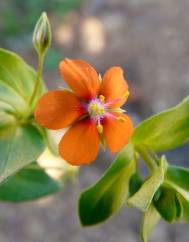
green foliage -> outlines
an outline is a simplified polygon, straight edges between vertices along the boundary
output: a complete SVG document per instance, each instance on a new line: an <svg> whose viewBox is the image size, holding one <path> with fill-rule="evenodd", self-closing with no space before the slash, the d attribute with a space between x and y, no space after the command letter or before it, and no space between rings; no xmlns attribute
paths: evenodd
<svg viewBox="0 0 189 242"><path fill-rule="evenodd" d="M30 165L27 166L14 175L12 176L0 186L0 200L14 202L21 202L26 201L33 200L38 198L55 192L59 190L60 186L59 184L46 174L42 168L35 162Z"/></svg>
<svg viewBox="0 0 189 242"><path fill-rule="evenodd" d="M36 76L35 71L30 67L18 56L16 54L6 50L0 49L0 149L1 153L0 160L0 182L4 181L9 176L15 173L34 160L37 159L44 149L44 141L38 127L34 125L31 119L32 111L32 106L36 104L34 103L29 107L28 101L33 91ZM40 95L43 88L40 85L38 96Z"/></svg>
<svg viewBox="0 0 189 242"><path fill-rule="evenodd" d="M138 170L131 176L130 180L129 189L130 196L134 195L140 188L142 186L143 182L141 177L138 171Z"/></svg>
<svg viewBox="0 0 189 242"><path fill-rule="evenodd" d="M24 60L14 53L0 48L0 101L6 105L8 104L13 108L13 112L22 117L27 116L31 108L28 103L30 97L34 88L36 78L36 74L34 70L23 61ZM40 96L43 90L43 86L40 86L38 94L38 98ZM35 103L32 105L34 106L37 104Z"/></svg>
<svg viewBox="0 0 189 242"><path fill-rule="evenodd" d="M30 124L23 124L25 125L15 126L17 125L8 126L1 130L0 135L0 149L1 153L0 160L0 183L8 177L21 169L26 165L33 161L33 160L37 159L44 149L44 145L43 138L39 131L35 127Z"/></svg>
<svg viewBox="0 0 189 242"><path fill-rule="evenodd" d="M146 120L140 124L138 126L135 130L132 140L135 143L145 144L146 145L155 151L164 151L172 149L177 147L187 142L189 139L189 97L186 97L180 104L175 107L154 116Z"/></svg>
<svg viewBox="0 0 189 242"><path fill-rule="evenodd" d="M39 98L44 90L44 84L41 80L41 75L37 74L32 68L25 63L23 59L14 53L0 48L0 150L1 154L0 159L0 199L16 202L34 199L48 194L58 190L59 185L48 176L40 167L36 165L38 170L28 170L28 165L39 157L45 148L45 130L38 126L33 117L33 111ZM36 87L36 80L38 80L38 84ZM47 17L46 20L48 22Z"/></svg>
<svg viewBox="0 0 189 242"><path fill-rule="evenodd" d="M160 190L160 194L158 198L154 200L154 204L156 208L163 218L170 223L175 221L176 220L185 219L186 221L188 217L189 205L188 197L189 191L189 170L181 167L173 166L169 166L165 175L165 178L164 183Z"/></svg>
<svg viewBox="0 0 189 242"><path fill-rule="evenodd" d="M154 200L154 204L156 208L163 218L167 221L171 223L172 222L177 218L180 214L179 214L181 210L180 209L180 205L178 204L177 203L177 199L176 195L174 191L169 189L165 187L163 187L162 186L161 191L159 198ZM176 206L178 205L178 207Z"/></svg>
<svg viewBox="0 0 189 242"><path fill-rule="evenodd" d="M172 166L168 166L166 171L164 175L164 180L161 186L157 191L151 202L149 209L144 216L144 220L142 228L142 242L146 242L152 227L156 224L156 218L158 221L161 217L168 222L171 223L178 220L182 220L189 221L189 204L188 197L189 187L188 183L189 179L189 170L181 167Z"/></svg>
<svg viewBox="0 0 189 242"><path fill-rule="evenodd" d="M165 179L165 184L176 191L177 192L181 194L184 198L185 199L189 202L189 169L181 168L183 167L170 166L167 171Z"/></svg>
<svg viewBox="0 0 189 242"><path fill-rule="evenodd" d="M156 210L152 204L145 213L144 216L142 226L141 232L141 236L142 242L147 242L148 240L148 238L151 232L155 225L159 222L160 218L161 218L159 214Z"/></svg>
<svg viewBox="0 0 189 242"><path fill-rule="evenodd" d="M140 188L134 195L129 198L127 202L129 206L133 206L138 208L142 211L144 212L147 211L151 204L153 198L156 192L164 181L164 175L166 171L166 161L164 157L163 156L160 162L160 167L157 167L157 168L145 182L144 180L144 182Z"/></svg>
<svg viewBox="0 0 189 242"><path fill-rule="evenodd" d="M185 221L188 222L189 222L189 202L185 199L179 194L177 194L177 196L179 203L181 207L181 214L180 219Z"/></svg>
<svg viewBox="0 0 189 242"><path fill-rule="evenodd" d="M91 187L81 194L79 202L79 214L81 222L83 226L91 225L99 223L107 219L121 208L125 203L129 193L129 183L130 177L134 174L135 170L134 153L133 146L130 144L123 149L118 155L114 162L102 177L95 185Z"/></svg>

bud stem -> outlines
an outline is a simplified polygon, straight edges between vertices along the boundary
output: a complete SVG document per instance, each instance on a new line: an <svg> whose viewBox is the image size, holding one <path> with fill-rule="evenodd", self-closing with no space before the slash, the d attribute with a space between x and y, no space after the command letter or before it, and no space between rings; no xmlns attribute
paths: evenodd
<svg viewBox="0 0 189 242"><path fill-rule="evenodd" d="M43 70L44 58L44 54L40 54L39 52L38 57L38 63L37 74L35 83L33 91L31 97L29 101L29 105L32 105L33 100L34 102L35 96L36 96L41 82L41 78Z"/></svg>
<svg viewBox="0 0 189 242"><path fill-rule="evenodd" d="M41 87L42 86L41 79L43 68L44 62L44 58L47 51L50 46L51 42L51 29L49 21L47 16L45 12L43 12L40 17L35 26L35 28L33 34L33 44L38 54L38 65L36 78L33 91L28 103L31 107L33 110L33 105L32 105L35 100L37 94L38 94L40 86Z"/></svg>

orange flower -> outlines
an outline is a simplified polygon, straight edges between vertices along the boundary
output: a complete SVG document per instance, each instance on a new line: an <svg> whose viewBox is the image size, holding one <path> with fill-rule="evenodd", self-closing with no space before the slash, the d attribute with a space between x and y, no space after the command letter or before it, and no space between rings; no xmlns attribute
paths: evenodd
<svg viewBox="0 0 189 242"><path fill-rule="evenodd" d="M81 60L74 60L66 59L60 63L60 71L63 78L73 91L65 90L57 90L49 91L40 98L35 113L36 120L43 126L49 129L61 129L66 127L72 125L62 138L59 145L59 151L62 157L68 162L73 165L79 165L88 164L95 160L99 151L100 141L104 142L112 152L118 152L123 146L127 144L130 137L133 131L133 124L131 120L123 111L120 107L124 104L127 99L129 94L128 90L128 86L123 76L123 70L119 67L113 67L106 71L102 79L99 75L98 75L94 68L87 63Z"/></svg>

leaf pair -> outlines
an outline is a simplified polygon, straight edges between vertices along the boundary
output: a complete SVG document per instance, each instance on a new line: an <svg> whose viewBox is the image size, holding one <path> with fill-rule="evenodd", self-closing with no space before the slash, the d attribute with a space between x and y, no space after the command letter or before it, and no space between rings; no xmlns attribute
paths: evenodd
<svg viewBox="0 0 189 242"><path fill-rule="evenodd" d="M150 232L160 219L161 217L170 223L174 222L176 220L182 220L189 221L189 202L188 198L189 192L189 170L187 169L175 166L169 166L166 172L164 177L164 181L162 185L159 189L154 197L153 201L144 215L141 233L142 241L147 242Z"/></svg>
<svg viewBox="0 0 189 242"><path fill-rule="evenodd" d="M40 131L39 127L30 120L32 117L32 110L35 105L37 99L35 99L31 106L29 105L29 101L32 94L36 77L35 71L26 64L20 57L13 53L2 49L0 49L0 153L0 199L17 202L18 201L23 201L36 198L55 191L58 189L59 185L54 181L36 164L37 170L27 169L29 168L23 168L37 159L43 151L45 147L44 138ZM41 85L39 89L38 96L42 94L43 86Z"/></svg>
<svg viewBox="0 0 189 242"><path fill-rule="evenodd" d="M28 105L28 101L33 90L35 79L35 73L20 57L13 53L2 49L0 49L0 149L1 153L0 160L0 183L10 175L21 169L22 167L37 159L44 149L44 144L42 136L37 128L27 121L27 116L31 111Z"/></svg>

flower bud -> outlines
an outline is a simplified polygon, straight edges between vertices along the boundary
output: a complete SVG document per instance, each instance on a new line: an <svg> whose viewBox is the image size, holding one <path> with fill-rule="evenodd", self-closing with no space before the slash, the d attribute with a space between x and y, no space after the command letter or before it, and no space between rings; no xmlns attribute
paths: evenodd
<svg viewBox="0 0 189 242"><path fill-rule="evenodd" d="M51 29L49 21L47 16L45 12L43 12L40 17L37 23L36 24L33 34L33 43L35 48L39 55L40 54L45 54L45 53L49 47L51 43Z"/></svg>

